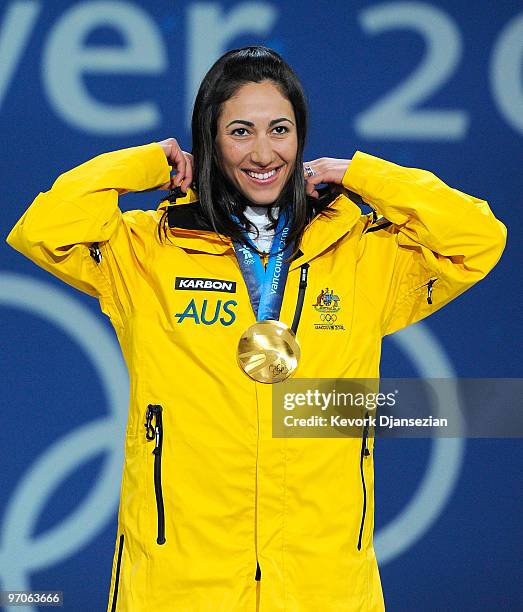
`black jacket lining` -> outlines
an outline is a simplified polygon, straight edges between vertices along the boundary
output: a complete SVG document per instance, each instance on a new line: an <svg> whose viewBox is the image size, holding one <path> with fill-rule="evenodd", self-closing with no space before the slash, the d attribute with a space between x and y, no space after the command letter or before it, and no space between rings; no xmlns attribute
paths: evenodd
<svg viewBox="0 0 523 612"><path fill-rule="evenodd" d="M198 202L194 202L192 203L175 205L168 208L168 223L170 228L175 228L195 230L214 231L212 227L200 212L200 207Z"/></svg>
<svg viewBox="0 0 523 612"><path fill-rule="evenodd" d="M392 222L388 221L387 221L375 226L372 226L363 233L367 233L377 231L383 229L392 225Z"/></svg>
<svg viewBox="0 0 523 612"><path fill-rule="evenodd" d="M182 204L168 208L168 222L170 228L176 228L194 230L214 231L212 227L204 218L201 214L199 204L195 202L196 203ZM293 260L302 256L303 252L298 250Z"/></svg>
<svg viewBox="0 0 523 612"><path fill-rule="evenodd" d="M195 230L214 231L213 227L209 223L206 218L202 215L200 205L198 201L186 204L181 204L174 206L169 206L168 211L168 224L170 228L175 228ZM326 202L331 200L334 196L330 185L322 188L317 188L320 197L317 203L312 200L312 208L309 212L309 222L315 217L324 206ZM351 192L354 196L358 195Z"/></svg>

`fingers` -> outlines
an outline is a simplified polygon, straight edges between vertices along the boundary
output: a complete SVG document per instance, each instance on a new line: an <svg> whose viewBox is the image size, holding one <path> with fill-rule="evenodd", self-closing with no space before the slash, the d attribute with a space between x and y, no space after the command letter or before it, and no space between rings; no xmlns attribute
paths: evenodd
<svg viewBox="0 0 523 612"><path fill-rule="evenodd" d="M319 198L319 194L315 187L323 181L320 175L319 164L320 160L315 160L311 162L305 162L303 165L306 191L307 195L315 198Z"/></svg>
<svg viewBox="0 0 523 612"><path fill-rule="evenodd" d="M306 184L314 187L321 183L343 186L343 178L352 160L350 159L343 159L323 157L309 162L304 162L304 173ZM318 196L310 192L310 195Z"/></svg>
<svg viewBox="0 0 523 612"><path fill-rule="evenodd" d="M319 195L314 185L311 180L306 180L305 183L306 191L307 195L317 198L319 197Z"/></svg>
<svg viewBox="0 0 523 612"><path fill-rule="evenodd" d="M175 182L178 187L180 181L179 179L185 175L186 159L184 154L177 143L175 145L173 144L168 158L169 162L176 174L175 178Z"/></svg>
<svg viewBox="0 0 523 612"><path fill-rule="evenodd" d="M179 178L179 185L185 193L192 183L193 177L193 158L191 154L186 152L183 152L185 159L185 165L183 174L177 175L175 178Z"/></svg>
<svg viewBox="0 0 523 612"><path fill-rule="evenodd" d="M175 138L169 138L158 143L163 149L169 164L173 169L174 173L169 182L161 186L160 189L173 189L179 186L185 193L192 183L193 179L193 158L191 154L182 150L179 144Z"/></svg>
<svg viewBox="0 0 523 612"><path fill-rule="evenodd" d="M191 154L180 149L176 152L175 165L174 163L175 174L171 180L171 188L180 187L185 193L192 183L193 177L193 158Z"/></svg>

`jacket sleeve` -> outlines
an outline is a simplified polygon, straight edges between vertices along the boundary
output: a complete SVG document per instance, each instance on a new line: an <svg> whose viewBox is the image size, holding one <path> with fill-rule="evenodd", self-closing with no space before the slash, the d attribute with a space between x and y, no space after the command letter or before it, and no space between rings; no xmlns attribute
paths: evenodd
<svg viewBox="0 0 523 612"><path fill-rule="evenodd" d="M130 299L127 286L133 262L139 265L147 258L146 245L138 230L146 211L121 212L118 206L118 196L128 191L140 191L156 187L168 181L170 177L170 168L161 146L157 142L102 154L59 176L49 191L40 193L11 230L6 240L8 244L38 265L79 290L100 299L102 310L120 325ZM98 264L91 255L90 249L94 243L100 244L102 257Z"/></svg>
<svg viewBox="0 0 523 612"><path fill-rule="evenodd" d="M451 188L429 171L406 167L357 151L343 176L343 187L360 194L364 201L393 224L380 232L387 232L387 240L381 239L378 249L378 272L384 271L381 290L384 296L382 315L382 335L390 334L427 316L453 299L487 275L500 258L506 243L506 227L493 214L487 202ZM380 231L368 235L376 240Z"/></svg>

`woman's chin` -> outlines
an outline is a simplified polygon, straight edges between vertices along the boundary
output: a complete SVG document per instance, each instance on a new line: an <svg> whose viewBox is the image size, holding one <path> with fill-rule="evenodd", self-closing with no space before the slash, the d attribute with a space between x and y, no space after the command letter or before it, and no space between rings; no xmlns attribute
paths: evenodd
<svg viewBox="0 0 523 612"><path fill-rule="evenodd" d="M257 206L269 206L273 204L278 198L280 194L279 190L271 193L264 194L258 193L254 193L250 191L243 191L242 189L242 194L252 205Z"/></svg>

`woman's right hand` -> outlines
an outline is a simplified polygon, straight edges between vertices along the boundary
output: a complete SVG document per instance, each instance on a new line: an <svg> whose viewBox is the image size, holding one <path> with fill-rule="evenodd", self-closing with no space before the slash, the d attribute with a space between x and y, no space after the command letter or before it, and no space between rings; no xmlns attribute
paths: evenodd
<svg viewBox="0 0 523 612"><path fill-rule="evenodd" d="M175 138L169 138L158 143L163 149L169 164L176 173L169 182L160 186L159 189L173 189L178 186L186 193L193 180L193 156L189 153L182 150Z"/></svg>

